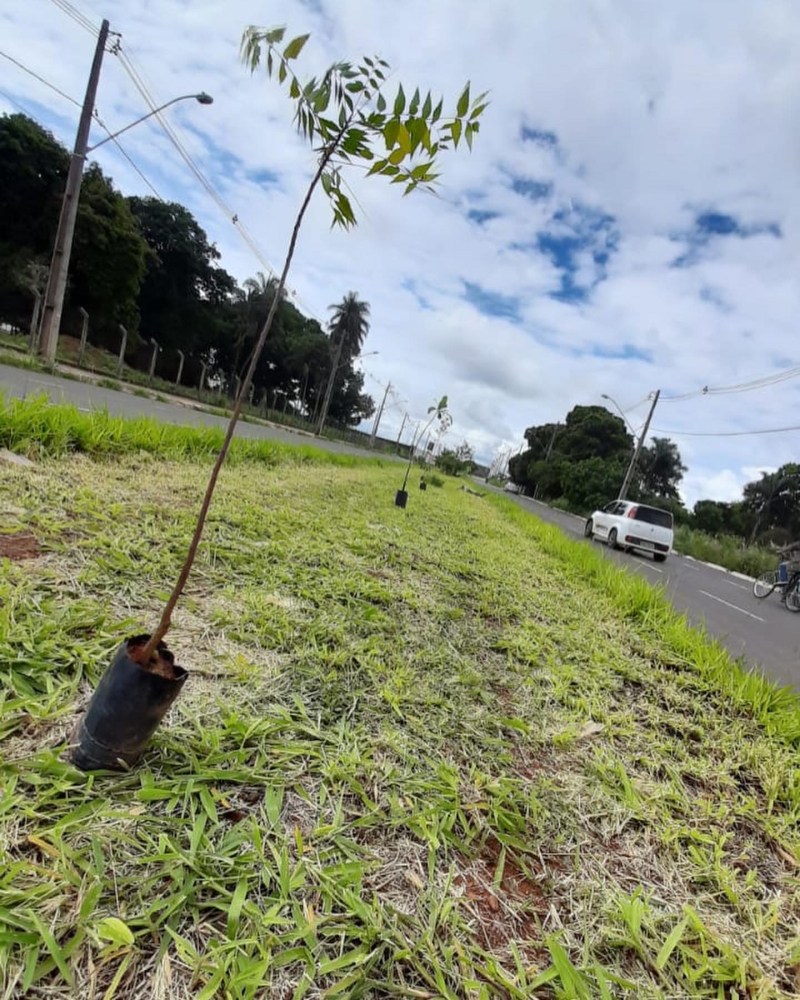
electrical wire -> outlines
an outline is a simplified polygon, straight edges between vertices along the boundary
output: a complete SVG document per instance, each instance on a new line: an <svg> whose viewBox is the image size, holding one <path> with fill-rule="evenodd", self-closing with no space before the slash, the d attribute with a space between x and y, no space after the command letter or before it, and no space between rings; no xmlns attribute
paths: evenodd
<svg viewBox="0 0 800 1000"><path fill-rule="evenodd" d="M94 118L97 122L106 132L113 143L157 199L163 200L158 191L152 183L133 159L124 148L118 138L112 135L111 131L95 111Z"/></svg>
<svg viewBox="0 0 800 1000"><path fill-rule="evenodd" d="M70 96L51 83L34 71L4 51L0 50L0 55L46 86L77 107L81 107L80 102Z"/></svg>
<svg viewBox="0 0 800 1000"><path fill-rule="evenodd" d="M687 431L667 430L656 428L652 429L654 433L678 436L705 437L732 437L782 433L800 430L800 426L789 426L787 427L739 431L717 432L693 432Z"/></svg>
<svg viewBox="0 0 800 1000"><path fill-rule="evenodd" d="M682 401L701 396L735 394L741 392L753 391L773 386L800 376L800 366L793 367L756 379L728 386L714 387L706 386L700 389L673 396L661 396L661 401L669 402Z"/></svg>
<svg viewBox="0 0 800 1000"><path fill-rule="evenodd" d="M99 34L97 27L93 24L91 20L83 14L70 3L66 0L52 0L52 2L76 23L95 37Z"/></svg>

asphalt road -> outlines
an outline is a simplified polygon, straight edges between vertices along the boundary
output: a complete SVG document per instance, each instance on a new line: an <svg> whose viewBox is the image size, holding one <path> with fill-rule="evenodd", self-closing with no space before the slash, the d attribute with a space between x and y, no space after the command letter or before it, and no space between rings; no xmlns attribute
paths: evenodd
<svg viewBox="0 0 800 1000"><path fill-rule="evenodd" d="M800 613L792 614L781 605L777 593L761 601L755 598L749 581L673 553L664 563L655 564L651 557L609 550L603 542L591 542L605 557L663 587L675 608L686 613L693 624L702 625L726 646L735 657L744 657L748 664L757 666L777 682L800 689ZM528 498L506 493L524 508L543 520L557 525L570 535L583 539L584 520Z"/></svg>
<svg viewBox="0 0 800 1000"><path fill-rule="evenodd" d="M111 415L128 417L149 416L164 422L198 426L227 427L227 419L177 403L163 403L129 393L101 387L89 382L81 382L0 364L0 390L8 395L21 396L45 393L55 402L67 402L86 410L107 408ZM356 455L369 455L374 453L342 442L324 439L316 439L279 426L239 422L236 432L239 437L271 439L294 445L312 445L321 449Z"/></svg>

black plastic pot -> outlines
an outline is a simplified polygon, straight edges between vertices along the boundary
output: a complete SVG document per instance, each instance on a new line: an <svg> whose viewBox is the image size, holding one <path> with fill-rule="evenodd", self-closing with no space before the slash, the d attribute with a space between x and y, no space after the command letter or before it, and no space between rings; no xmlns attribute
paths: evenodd
<svg viewBox="0 0 800 1000"><path fill-rule="evenodd" d="M395 504L397 507L404 508L406 507L408 498L408 494L406 490L397 490L395 498Z"/></svg>
<svg viewBox="0 0 800 1000"><path fill-rule="evenodd" d="M146 670L128 656L129 648L146 643L149 635L130 637L120 646L111 664L102 677L75 732L70 756L73 763L82 770L125 770L137 763L153 734L180 692L189 673L174 663L174 656L163 643L159 647L160 657L171 677Z"/></svg>
<svg viewBox="0 0 800 1000"><path fill-rule="evenodd" d="M419 485L419 489L423 491L427 491L427 484L425 480L421 480Z"/></svg>

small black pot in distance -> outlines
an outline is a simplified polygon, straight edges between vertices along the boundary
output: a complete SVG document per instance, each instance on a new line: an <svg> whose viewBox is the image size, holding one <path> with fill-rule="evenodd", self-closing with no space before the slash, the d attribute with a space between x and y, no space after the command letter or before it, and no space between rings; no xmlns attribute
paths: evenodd
<svg viewBox="0 0 800 1000"><path fill-rule="evenodd" d="M427 483L423 480L421 480L419 485L419 489L423 491L427 491Z"/></svg>
<svg viewBox="0 0 800 1000"><path fill-rule="evenodd" d="M408 498L408 494L406 490L397 490L395 498L395 504L397 507L404 508L406 507Z"/></svg>
<svg viewBox="0 0 800 1000"><path fill-rule="evenodd" d="M164 670L160 673L146 670L128 655L130 648L143 645L149 638L148 634L129 638L118 649L111 664L102 677L75 732L70 756L73 763L82 770L125 770L137 763L153 734L180 692L188 674L186 670L175 664L173 655L162 643L158 648Z"/></svg>

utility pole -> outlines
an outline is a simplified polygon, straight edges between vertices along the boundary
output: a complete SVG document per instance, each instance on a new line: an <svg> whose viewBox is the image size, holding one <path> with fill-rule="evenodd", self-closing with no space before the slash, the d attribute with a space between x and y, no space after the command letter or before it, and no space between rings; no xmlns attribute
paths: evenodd
<svg viewBox="0 0 800 1000"><path fill-rule="evenodd" d="M618 497L619 500L625 500L638 459L649 429L652 417L660 396L660 389L655 391L650 409L641 434L638 439Z"/></svg>
<svg viewBox="0 0 800 1000"><path fill-rule="evenodd" d="M50 361L55 360L65 293L84 165L102 62L109 30L109 20L103 20L98 37L70 164L61 209L42 315L39 343L39 352Z"/></svg>
<svg viewBox="0 0 800 1000"><path fill-rule="evenodd" d="M391 389L391 382L388 382L380 405L375 418L371 432L370 439L370 447L374 448L378 430L387 397Z"/></svg>
<svg viewBox="0 0 800 1000"><path fill-rule="evenodd" d="M548 463L553 449L557 434L560 429L560 424L556 424L550 439L545 456L544 461ZM534 490L533 499L537 501L539 493L539 482L538 481Z"/></svg>
<svg viewBox="0 0 800 1000"><path fill-rule="evenodd" d="M401 425L400 430L398 434L396 445L398 454L400 451L400 445L403 432L406 423L408 418L408 413L404 411L403 419Z"/></svg>
<svg viewBox="0 0 800 1000"><path fill-rule="evenodd" d="M315 432L315 436L319 437L324 427L333 391L336 374L338 370L344 342L344 335L339 340L332 362L332 366L322 404L319 421L318 425Z"/></svg>

